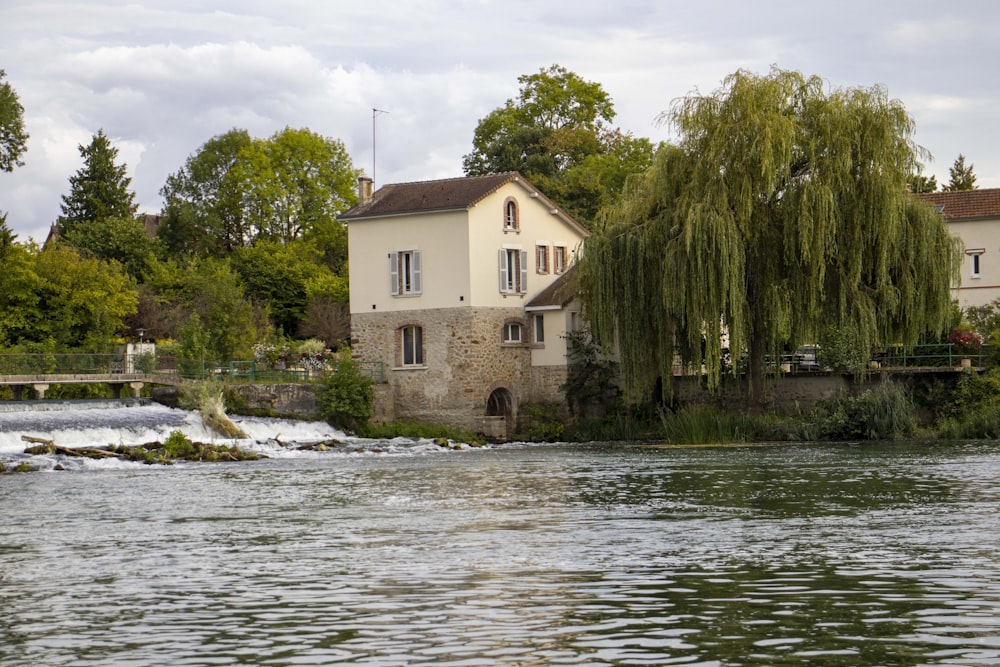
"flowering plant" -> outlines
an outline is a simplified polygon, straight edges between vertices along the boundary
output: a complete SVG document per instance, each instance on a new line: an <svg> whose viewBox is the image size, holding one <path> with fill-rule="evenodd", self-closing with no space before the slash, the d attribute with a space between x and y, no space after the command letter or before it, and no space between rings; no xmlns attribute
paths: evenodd
<svg viewBox="0 0 1000 667"><path fill-rule="evenodd" d="M966 326L957 326L949 334L948 341L961 351L968 352L978 352L982 346L984 341L982 335L978 332Z"/></svg>

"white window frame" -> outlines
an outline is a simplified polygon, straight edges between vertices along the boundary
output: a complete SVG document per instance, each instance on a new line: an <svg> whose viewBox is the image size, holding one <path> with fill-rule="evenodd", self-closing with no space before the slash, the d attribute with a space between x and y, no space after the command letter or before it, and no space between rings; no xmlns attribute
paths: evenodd
<svg viewBox="0 0 1000 667"><path fill-rule="evenodd" d="M502 336L503 343L509 345L518 345L523 343L523 327L522 323L515 321L504 322Z"/></svg>
<svg viewBox="0 0 1000 667"><path fill-rule="evenodd" d="M423 327L415 324L411 324L400 327L399 333L400 339L400 365L406 367L417 367L424 366L423 339Z"/></svg>
<svg viewBox="0 0 1000 667"><path fill-rule="evenodd" d="M568 254L567 247L564 245L555 245L553 248L553 273L558 275L563 273L567 270Z"/></svg>
<svg viewBox="0 0 1000 667"><path fill-rule="evenodd" d="M544 315L540 314L535 314L532 316L533 324L533 342L538 345L543 345L545 340L544 331Z"/></svg>
<svg viewBox="0 0 1000 667"><path fill-rule="evenodd" d="M503 228L505 232L520 232L519 215L519 205L515 198L509 198L504 202L503 215Z"/></svg>
<svg viewBox="0 0 1000 667"><path fill-rule="evenodd" d="M527 252L519 248L501 248L498 255L499 273L499 289L501 294L527 294L528 269L528 259Z"/></svg>
<svg viewBox="0 0 1000 667"><path fill-rule="evenodd" d="M548 274L550 271L550 249L548 244L543 242L538 242L536 245L536 273L541 274Z"/></svg>
<svg viewBox="0 0 1000 667"><path fill-rule="evenodd" d="M971 274L970 278L977 279L981 277L981 257L985 252L985 248L979 248L975 249L969 249L964 252L971 258L971 266L970 270Z"/></svg>
<svg viewBox="0 0 1000 667"><path fill-rule="evenodd" d="M421 254L419 250L408 250L389 253L390 293L394 296L415 296L422 294L422 279Z"/></svg>

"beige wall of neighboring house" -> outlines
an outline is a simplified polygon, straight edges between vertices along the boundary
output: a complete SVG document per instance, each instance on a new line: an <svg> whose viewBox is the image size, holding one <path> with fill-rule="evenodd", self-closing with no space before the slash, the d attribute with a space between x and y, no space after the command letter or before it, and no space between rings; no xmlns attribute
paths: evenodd
<svg viewBox="0 0 1000 667"><path fill-rule="evenodd" d="M384 363L397 419L439 422L501 436L511 431L520 406L528 402L564 402L560 387L566 378L565 303L552 303L543 311L543 340L536 340L534 313L525 307L569 271L587 232L517 173L388 185L341 216L348 226L351 281L352 350L357 358Z"/></svg>
<svg viewBox="0 0 1000 667"><path fill-rule="evenodd" d="M1000 188L961 191L924 193L916 196L923 201L940 209L949 226L951 233L962 240L964 247L960 284L953 286L953 294L963 308L987 305L1000 298Z"/></svg>

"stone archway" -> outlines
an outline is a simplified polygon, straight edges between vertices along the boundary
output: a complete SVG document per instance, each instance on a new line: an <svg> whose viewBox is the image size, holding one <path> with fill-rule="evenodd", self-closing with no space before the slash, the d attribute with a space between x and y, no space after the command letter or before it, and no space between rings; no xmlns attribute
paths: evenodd
<svg viewBox="0 0 1000 667"><path fill-rule="evenodd" d="M504 387L499 387L492 391L487 401L486 412L486 416L497 417L504 417L508 424L512 423L514 414L514 399L510 390Z"/></svg>

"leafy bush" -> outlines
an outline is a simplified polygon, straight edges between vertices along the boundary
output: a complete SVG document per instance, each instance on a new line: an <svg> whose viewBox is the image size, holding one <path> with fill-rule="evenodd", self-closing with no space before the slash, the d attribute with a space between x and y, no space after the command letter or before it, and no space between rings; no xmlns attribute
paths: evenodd
<svg viewBox="0 0 1000 667"><path fill-rule="evenodd" d="M317 396L317 406L322 418L332 425L351 432L358 432L366 427L373 413L374 395L373 380L362 372L352 357L350 348L345 346L340 349L335 356L332 369L324 374L320 381Z"/></svg>
<svg viewBox="0 0 1000 667"><path fill-rule="evenodd" d="M565 425L558 419L558 409L557 405L533 403L522 406L520 410L520 417L522 422L527 428L527 437L533 441L555 441L560 439L565 429Z"/></svg>
<svg viewBox="0 0 1000 667"><path fill-rule="evenodd" d="M813 432L819 439L834 440L866 440L897 439L910 436L917 430L917 410L911 396L901 387L891 382L885 382L858 395L840 396L818 410Z"/></svg>
<svg viewBox="0 0 1000 667"><path fill-rule="evenodd" d="M171 432L163 444L163 453L164 457L169 459L186 458L190 456L194 453L195 447L192 441L181 432L176 430Z"/></svg>
<svg viewBox="0 0 1000 667"><path fill-rule="evenodd" d="M325 342L315 338L310 338L298 344L297 351L300 354L314 357L323 353L326 348Z"/></svg>
<svg viewBox="0 0 1000 667"><path fill-rule="evenodd" d="M617 407L621 398L621 392L616 383L617 373L616 364L600 355L600 349L593 339L589 331L581 330L566 334L569 365L566 381L560 388L565 394L571 414L588 415L593 412L606 413Z"/></svg>
<svg viewBox="0 0 1000 667"><path fill-rule="evenodd" d="M986 408L996 404L1000 399L1000 369L994 368L985 373L969 373L962 376L954 390L950 401L943 412L947 418L957 418L964 415L979 412Z"/></svg>
<svg viewBox="0 0 1000 667"><path fill-rule="evenodd" d="M821 368L831 368L837 371L859 373L865 370L871 357L870 345L861 338L857 331L846 327L826 327L820 339L820 347L817 354L817 362Z"/></svg>

